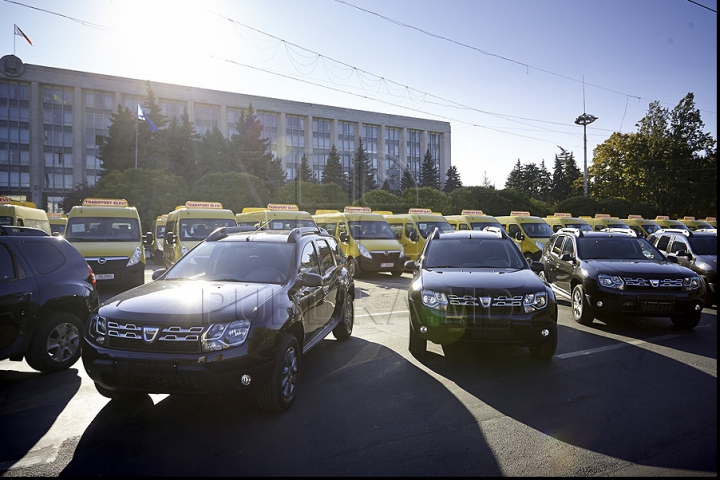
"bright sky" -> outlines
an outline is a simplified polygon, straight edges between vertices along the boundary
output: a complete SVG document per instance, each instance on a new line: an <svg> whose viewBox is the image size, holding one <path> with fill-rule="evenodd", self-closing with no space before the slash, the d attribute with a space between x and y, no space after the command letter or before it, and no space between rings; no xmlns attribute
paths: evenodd
<svg viewBox="0 0 720 480"><path fill-rule="evenodd" d="M262 96L447 121L451 123L452 160L466 186L482 185L486 179L500 189L516 162L544 164L551 173L559 146L574 153L579 169L583 168L583 128L573 122L584 111L599 118L587 128L588 165L592 165L593 149L615 132L632 133L654 100L670 111L691 91L707 131L717 140L717 0L260 0L0 0L0 56L13 53L25 63ZM32 40L32 46L14 32L14 23Z"/></svg>

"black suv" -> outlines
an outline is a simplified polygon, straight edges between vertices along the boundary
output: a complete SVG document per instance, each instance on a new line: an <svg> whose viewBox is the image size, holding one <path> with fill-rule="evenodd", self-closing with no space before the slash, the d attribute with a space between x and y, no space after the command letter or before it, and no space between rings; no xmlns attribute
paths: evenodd
<svg viewBox="0 0 720 480"><path fill-rule="evenodd" d="M417 262L406 262L406 268L413 271L413 279L408 290L410 316L409 327L409 351L415 356L426 354L427 340L442 345L445 351L454 344L489 343L529 347L532 356L543 359L551 358L555 353L557 345L557 306L554 292L536 273L544 268L540 262L529 264L514 241L500 227L487 227L481 231L456 231L444 233L437 228L429 238Z"/></svg>
<svg viewBox="0 0 720 480"><path fill-rule="evenodd" d="M678 328L693 329L699 322L703 309L704 284L695 272L668 259L645 239L623 233L613 232L585 232L575 229L562 229L550 238L541 258L545 268L540 275L546 279L557 293L571 301L574 321L584 325L590 325L596 317L602 319L614 316L638 316L669 317Z"/></svg>
<svg viewBox="0 0 720 480"><path fill-rule="evenodd" d="M220 227L169 268L155 271L151 282L115 296L103 304L91 315L85 332L82 357L87 372L101 394L109 398L125 398L148 394L228 394L252 388L263 411L280 412L288 409L295 398L303 354L332 332L336 340L345 341L351 336L354 319L354 282L347 269L342 251L333 237L316 227L295 228L291 231L256 230L240 227Z"/></svg>
<svg viewBox="0 0 720 480"><path fill-rule="evenodd" d="M705 306L717 305L716 288L717 266L717 230L697 230L693 231L678 229L666 229L656 232L648 237L648 241L655 246L667 257L675 257L679 264L688 267L700 275L705 283L706 289Z"/></svg>
<svg viewBox="0 0 720 480"><path fill-rule="evenodd" d="M99 299L93 272L81 254L67 241L60 237L54 237L37 228L0 226L0 360L25 361L35 370L47 373L62 371L72 366L81 356L80 342L85 320L98 305Z"/></svg>

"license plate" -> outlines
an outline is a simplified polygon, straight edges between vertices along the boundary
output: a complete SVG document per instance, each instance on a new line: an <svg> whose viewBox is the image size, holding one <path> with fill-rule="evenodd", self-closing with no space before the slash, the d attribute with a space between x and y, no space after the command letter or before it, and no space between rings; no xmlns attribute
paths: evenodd
<svg viewBox="0 0 720 480"><path fill-rule="evenodd" d="M382 263L380 264L381 268L390 268L394 266L394 263Z"/></svg>
<svg viewBox="0 0 720 480"><path fill-rule="evenodd" d="M114 278L114 274L110 273L112 274L95 274L96 281L97 280L113 280Z"/></svg>

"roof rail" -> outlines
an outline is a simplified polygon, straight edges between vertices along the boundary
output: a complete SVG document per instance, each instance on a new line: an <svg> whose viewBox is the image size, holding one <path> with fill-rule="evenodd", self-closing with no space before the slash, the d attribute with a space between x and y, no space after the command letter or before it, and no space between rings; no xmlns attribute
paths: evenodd
<svg viewBox="0 0 720 480"><path fill-rule="evenodd" d="M226 237L230 234L246 232L253 232L266 229L264 227L258 228L247 226L238 226L234 227L220 227L216 229L207 236L206 241L216 241Z"/></svg>
<svg viewBox="0 0 720 480"><path fill-rule="evenodd" d="M18 226L0 225L0 235L15 236L50 236L48 233L41 229L33 227Z"/></svg>
<svg viewBox="0 0 720 480"><path fill-rule="evenodd" d="M296 243L303 235L310 234L323 234L323 231L321 231L320 227L297 227L292 229L288 237L287 242L290 243Z"/></svg>
<svg viewBox="0 0 720 480"><path fill-rule="evenodd" d="M635 237L637 237L637 233L633 230L629 228L615 227L607 227L600 230L600 231L604 232L613 233L620 233Z"/></svg>
<svg viewBox="0 0 720 480"><path fill-rule="evenodd" d="M558 232L570 233L576 235L574 236L583 237L584 233L581 229L577 228L563 227L558 230Z"/></svg>
<svg viewBox="0 0 720 480"><path fill-rule="evenodd" d="M509 238L509 237L503 228L495 226L487 226L482 229L484 230L493 233L495 233L498 238Z"/></svg>
<svg viewBox="0 0 720 480"><path fill-rule="evenodd" d="M673 233L681 233L686 235L687 236L692 236L693 234L694 233L690 230L673 228L665 228L667 229L662 229L655 232L656 233L664 233L668 232Z"/></svg>

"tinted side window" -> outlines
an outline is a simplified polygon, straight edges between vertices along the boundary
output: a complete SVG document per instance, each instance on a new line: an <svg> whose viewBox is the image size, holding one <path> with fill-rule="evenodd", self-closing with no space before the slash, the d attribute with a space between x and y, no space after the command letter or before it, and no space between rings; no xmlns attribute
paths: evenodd
<svg viewBox="0 0 720 480"><path fill-rule="evenodd" d="M304 272L320 274L320 271L318 257L312 242L308 242L303 249L300 266L301 272Z"/></svg>
<svg viewBox="0 0 720 480"><path fill-rule="evenodd" d="M317 243L323 272L326 273L332 269L335 265L335 259L331 249L326 240L318 240Z"/></svg>
<svg viewBox="0 0 720 480"><path fill-rule="evenodd" d="M0 243L0 281L15 279L16 277L13 258L11 254L6 245Z"/></svg>
<svg viewBox="0 0 720 480"><path fill-rule="evenodd" d="M688 250L687 244L680 237L676 236L672 244L670 253L676 253L681 250Z"/></svg>
<svg viewBox="0 0 720 480"><path fill-rule="evenodd" d="M666 251L670 238L668 235L664 235L659 238L659 239L656 245L656 246L659 250Z"/></svg>
<svg viewBox="0 0 720 480"><path fill-rule="evenodd" d="M573 256L575 251L574 245L572 240L570 237L566 237L566 240L563 246L561 254L563 254L567 253Z"/></svg>
<svg viewBox="0 0 720 480"><path fill-rule="evenodd" d="M25 241L21 243L21 247L41 274L51 273L59 268L64 264L66 260L63 254L54 244L47 242L39 242Z"/></svg>
<svg viewBox="0 0 720 480"><path fill-rule="evenodd" d="M561 252L562 245L564 237L563 236L559 236L554 239L551 250L553 253L559 256Z"/></svg>

